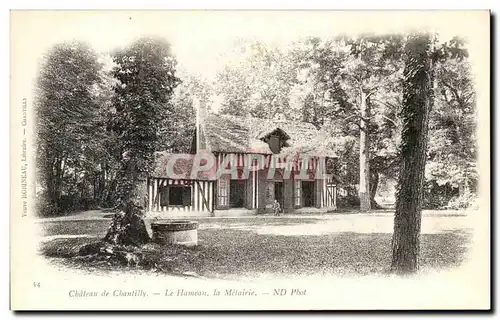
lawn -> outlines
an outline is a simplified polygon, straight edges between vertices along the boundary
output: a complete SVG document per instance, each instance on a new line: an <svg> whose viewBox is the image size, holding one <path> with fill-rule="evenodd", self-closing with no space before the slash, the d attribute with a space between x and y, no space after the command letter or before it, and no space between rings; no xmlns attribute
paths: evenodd
<svg viewBox="0 0 500 320"><path fill-rule="evenodd" d="M210 278L237 279L242 277L291 276L300 276L316 274L356 275L385 274L390 264L392 223L392 215L385 213L375 215L336 215L328 217L319 217L309 216L301 218L284 217L234 218L204 218L196 219L199 223L199 244L196 248L170 247L166 248L155 244L149 244L143 250L144 254L154 258L155 264L154 271L182 275L191 275ZM101 263L97 264L75 254L77 248L84 244L97 240L105 234L109 220L61 221L41 222L46 236L40 247L41 252L55 262L68 266L92 270L126 269L130 267ZM424 216L421 243L421 270L450 268L458 266L464 260L470 241L471 233L462 216Z"/></svg>

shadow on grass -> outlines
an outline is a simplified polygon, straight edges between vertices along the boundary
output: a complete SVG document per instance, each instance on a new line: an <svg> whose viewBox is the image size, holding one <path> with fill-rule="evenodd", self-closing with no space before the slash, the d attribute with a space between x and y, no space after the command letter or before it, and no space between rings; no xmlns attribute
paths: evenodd
<svg viewBox="0 0 500 320"><path fill-rule="evenodd" d="M281 277L334 274L339 275L382 275L387 273L391 255L391 234L383 233L365 233L343 232L320 235L288 236L278 235L260 235L250 231L238 229L208 229L199 231L199 244L196 248L164 247L153 244L144 249L154 260L156 271L172 274L193 274L208 278L237 279L243 277L257 277L263 275L271 275ZM421 269L440 269L458 267L466 256L467 248L470 241L470 233L457 230L452 230L438 234L423 234L421 240ZM72 239L58 239L43 243L40 249L45 256L55 258L60 262L68 266L86 269L115 270L126 267L98 264L90 260L77 258L75 253L80 246L89 242L90 239L74 238Z"/></svg>
<svg viewBox="0 0 500 320"><path fill-rule="evenodd" d="M195 218L190 220L198 221L200 229L210 228L216 226L223 229L235 227L249 226L249 228L259 226L285 226L303 224L314 224L323 220L316 218L292 218L286 217L280 218L276 218L268 216L263 216L258 218L239 218L235 219L219 218ZM89 234L103 237L106 232L111 220L100 220L83 220L75 221L65 220L40 223L44 236L61 235L78 235Z"/></svg>
<svg viewBox="0 0 500 320"><path fill-rule="evenodd" d="M40 223L41 230L45 236L60 235L81 235L86 234L97 235L95 237L104 236L111 220L86 220L72 221L70 220L66 221L63 220L55 222L46 222Z"/></svg>

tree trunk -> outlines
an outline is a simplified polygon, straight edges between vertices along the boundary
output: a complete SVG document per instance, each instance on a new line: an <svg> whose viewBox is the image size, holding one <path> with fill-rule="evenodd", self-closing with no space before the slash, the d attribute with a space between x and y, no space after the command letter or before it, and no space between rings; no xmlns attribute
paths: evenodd
<svg viewBox="0 0 500 320"><path fill-rule="evenodd" d="M371 206L374 208L378 208L380 207L375 200L375 197L377 192L379 181L379 175L378 171L373 171L372 169L371 173L370 186L370 198Z"/></svg>
<svg viewBox="0 0 500 320"><path fill-rule="evenodd" d="M366 95L361 88L361 96L360 111L361 115L360 124L360 131L359 166L360 170L359 189L360 207L360 211L368 211L371 209L370 194L370 179L369 156L369 135L368 131L369 111L366 101Z"/></svg>
<svg viewBox="0 0 500 320"><path fill-rule="evenodd" d="M430 56L431 44L430 35L419 35L410 38L405 48L406 56L404 75L403 102L401 117L403 121L403 128L401 140L401 170L399 175L396 199L396 209L394 221L394 231L392 241L392 263L391 268L393 272L400 274L415 273L418 269L418 261L420 245L421 211L423 196L424 172L425 171L429 113L433 99L433 86L432 62Z"/></svg>
<svg viewBox="0 0 500 320"><path fill-rule="evenodd" d="M108 205L114 202L116 199L117 180L115 176L110 182L108 185L108 187L106 189L104 200L105 204Z"/></svg>
<svg viewBox="0 0 500 320"><path fill-rule="evenodd" d="M51 163L48 167L48 171L47 182L48 183L47 188L50 203L54 206L56 213L60 213L59 210L60 202L62 191L62 182L64 171L63 160L57 156Z"/></svg>
<svg viewBox="0 0 500 320"><path fill-rule="evenodd" d="M61 167L62 161L61 159L57 159L55 165L55 174L53 178L54 189L53 190L53 201L58 204L61 195L62 185L61 187L62 182Z"/></svg>
<svg viewBox="0 0 500 320"><path fill-rule="evenodd" d="M145 210L140 188L140 182L139 171L136 164L137 160L132 155L131 158L123 158L121 169L117 175L117 190L119 194L118 206L119 210L114 216L106 234L103 240L112 244L125 245L130 245L139 246L146 243L150 240L143 217Z"/></svg>
<svg viewBox="0 0 500 320"><path fill-rule="evenodd" d="M54 202L55 196L55 185L54 180L55 182L54 171L54 166L52 161L46 160L45 169L44 175L45 173L44 182L46 187L47 199L50 202L55 205L57 204Z"/></svg>

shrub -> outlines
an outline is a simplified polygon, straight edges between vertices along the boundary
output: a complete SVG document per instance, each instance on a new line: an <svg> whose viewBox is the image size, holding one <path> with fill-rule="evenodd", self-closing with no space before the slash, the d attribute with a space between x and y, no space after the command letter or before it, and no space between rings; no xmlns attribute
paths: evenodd
<svg viewBox="0 0 500 320"><path fill-rule="evenodd" d="M57 205L49 201L42 197L36 199L36 203L35 206L36 210L36 214L41 217L47 217L54 216L58 214L59 214L59 209Z"/></svg>
<svg viewBox="0 0 500 320"><path fill-rule="evenodd" d="M360 205L360 201L358 196L356 195L348 194L346 195L338 195L337 198L337 206L340 208L348 208L359 207Z"/></svg>
<svg viewBox="0 0 500 320"><path fill-rule="evenodd" d="M426 181L424 185L423 198L423 209L444 209L452 198L458 196L458 188L454 188L447 184L439 186L435 181Z"/></svg>
<svg viewBox="0 0 500 320"><path fill-rule="evenodd" d="M464 192L462 195L454 197L450 200L446 206L447 209L457 210L462 209L467 209L477 205L476 201L477 199L477 195L471 192Z"/></svg>

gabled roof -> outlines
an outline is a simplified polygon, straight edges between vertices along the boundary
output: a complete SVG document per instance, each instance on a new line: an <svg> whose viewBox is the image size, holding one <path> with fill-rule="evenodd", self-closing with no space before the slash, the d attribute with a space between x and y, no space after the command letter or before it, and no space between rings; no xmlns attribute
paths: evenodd
<svg viewBox="0 0 500 320"><path fill-rule="evenodd" d="M297 153L306 154L312 156L319 156L336 157L333 148L332 139L329 134L316 129L312 124L298 121L265 119L250 117L239 117L227 115L209 114L202 123L200 130L200 149L212 152L239 153L251 153L272 154L268 144L261 140L276 130L282 131L288 137L287 144L283 149L281 153Z"/></svg>
<svg viewBox="0 0 500 320"><path fill-rule="evenodd" d="M210 114L203 121L200 130L200 149L204 152L239 153L272 154L268 144L261 139L278 130L288 138L286 146L282 148L280 155L289 156L294 156L298 154L304 156L327 157L336 158L333 148L333 138L327 133L317 129L311 124L298 121L278 120L239 117L227 115L220 115ZM173 170L178 179L190 180L193 167L194 154L192 155L183 155L189 159L178 159L175 163ZM153 177L170 177L166 170L168 162L175 154L164 152L156 152L155 167L152 173ZM211 170L207 172L200 171L195 178L199 180L215 180L215 172Z"/></svg>

